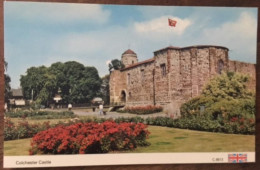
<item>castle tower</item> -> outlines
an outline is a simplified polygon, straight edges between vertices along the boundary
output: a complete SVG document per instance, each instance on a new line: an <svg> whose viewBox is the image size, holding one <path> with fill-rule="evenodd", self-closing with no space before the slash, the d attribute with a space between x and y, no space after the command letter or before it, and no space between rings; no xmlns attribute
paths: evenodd
<svg viewBox="0 0 260 170"><path fill-rule="evenodd" d="M122 55L121 60L125 67L127 67L138 62L137 56L135 52L130 49L126 50Z"/></svg>

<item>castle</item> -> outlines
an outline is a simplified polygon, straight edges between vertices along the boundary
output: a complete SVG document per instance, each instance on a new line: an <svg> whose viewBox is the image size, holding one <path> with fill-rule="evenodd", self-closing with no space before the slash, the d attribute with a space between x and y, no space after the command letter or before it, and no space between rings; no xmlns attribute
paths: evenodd
<svg viewBox="0 0 260 170"><path fill-rule="evenodd" d="M255 64L229 60L228 53L229 49L223 46L203 45L197 45L199 46L179 47L170 46L154 52L154 57L144 61L138 62L137 54L133 51L129 49L122 54L121 61L126 67L120 70L115 70L111 72L110 79L110 103L129 106L136 105L162 105L167 110L179 117L179 109L181 105L190 99L199 95L201 92L204 86L210 79L224 71L233 71L247 74L251 77L249 85L249 88L255 89L256 83L256 68Z"/></svg>

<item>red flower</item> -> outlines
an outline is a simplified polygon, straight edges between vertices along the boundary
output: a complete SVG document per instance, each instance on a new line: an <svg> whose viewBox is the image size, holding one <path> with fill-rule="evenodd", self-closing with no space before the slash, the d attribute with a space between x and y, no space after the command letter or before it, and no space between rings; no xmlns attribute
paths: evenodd
<svg viewBox="0 0 260 170"><path fill-rule="evenodd" d="M122 123L118 124L113 121L106 121L102 123L78 123L73 125L67 126L58 126L54 128L51 128L45 131L40 132L34 136L31 144L32 148L38 152L59 154L68 153L79 153L81 154L90 152L91 153L98 153L107 152L111 150L116 150L125 149L129 148L132 149L136 147L136 141L141 139L145 140L148 136L149 132L146 130L147 126L141 123Z"/></svg>

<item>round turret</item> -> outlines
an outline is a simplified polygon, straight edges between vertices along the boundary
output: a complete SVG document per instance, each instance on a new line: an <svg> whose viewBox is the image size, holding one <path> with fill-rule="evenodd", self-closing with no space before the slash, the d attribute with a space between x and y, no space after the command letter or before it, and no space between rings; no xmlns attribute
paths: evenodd
<svg viewBox="0 0 260 170"><path fill-rule="evenodd" d="M130 49L126 50L122 55L121 60L125 67L127 67L138 62L137 56L135 52Z"/></svg>

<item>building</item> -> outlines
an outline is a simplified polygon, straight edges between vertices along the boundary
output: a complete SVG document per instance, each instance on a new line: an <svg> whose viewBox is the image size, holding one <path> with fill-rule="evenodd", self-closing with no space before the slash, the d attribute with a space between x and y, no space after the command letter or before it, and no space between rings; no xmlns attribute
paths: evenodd
<svg viewBox="0 0 260 170"><path fill-rule="evenodd" d="M11 89L11 96L9 100L10 105L12 108L15 107L22 107L26 105L26 103L23 96L22 89L20 88L18 89Z"/></svg>
<svg viewBox="0 0 260 170"><path fill-rule="evenodd" d="M167 110L174 114L179 115L179 109L181 105L190 99L197 96L201 93L204 86L210 79L224 71L233 71L248 74L251 78L249 85L250 88L255 89L256 83L256 68L255 64L229 60L229 56L228 55L229 49L221 46L205 45L197 45L199 46L179 47L170 46L154 52L154 57L144 61L138 62L138 58L136 53L129 49L122 54L121 60L125 66L124 69L112 71L110 77L110 104L118 105L162 105Z"/></svg>

